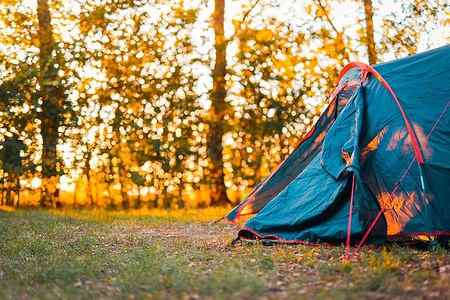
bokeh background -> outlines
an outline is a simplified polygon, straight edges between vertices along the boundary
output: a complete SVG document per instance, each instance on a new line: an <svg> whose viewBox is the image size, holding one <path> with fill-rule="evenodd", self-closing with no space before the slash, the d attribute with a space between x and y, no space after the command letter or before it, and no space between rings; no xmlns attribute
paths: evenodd
<svg viewBox="0 0 450 300"><path fill-rule="evenodd" d="M228 205L239 201L289 154L312 125L327 103L327 94L332 92L339 71L351 60L379 63L447 44L450 40L450 9L447 1L335 0L255 0L251 1L231 0L198 1L162 0L0 0L0 169L1 205L37 207L62 207L149 208L202 207L210 205Z"/></svg>

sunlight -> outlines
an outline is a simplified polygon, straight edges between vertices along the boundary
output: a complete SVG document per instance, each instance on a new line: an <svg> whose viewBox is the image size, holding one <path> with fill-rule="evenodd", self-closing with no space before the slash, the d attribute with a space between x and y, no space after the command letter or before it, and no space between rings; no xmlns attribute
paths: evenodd
<svg viewBox="0 0 450 300"><path fill-rule="evenodd" d="M41 186L41 182L42 182L41 178L35 177L31 180L31 188L36 189L40 187Z"/></svg>
<svg viewBox="0 0 450 300"><path fill-rule="evenodd" d="M56 76L51 84L59 83L65 97L58 130L57 151L61 190L76 192L78 186L93 184L91 199L115 198L109 194L119 191L123 198L129 193L132 200L139 195L137 185L142 186L142 195L167 193L166 197L179 197L186 189L200 189L208 185L212 165L210 136L214 96L215 39L211 16L214 9L213 2L200 0L147 3L135 7L121 6L107 1L82 1L49 3L53 36L62 55L51 53ZM293 150L299 139L314 123L326 105L325 96L335 84L337 72L351 59L366 60L362 6L354 1L327 1L324 11L315 2L275 1L248 2L240 1L225 1L224 39L229 39L226 47L225 102L218 113L221 122L226 123L222 135L224 186L241 197ZM41 118L32 115L43 111L43 100L35 97L42 84L38 76L40 43L38 38L37 1L13 0L0 3L0 58L6 63L0 63L0 81L18 78L11 85L21 92L15 95L19 101L14 100L0 116L5 125L0 128L0 135L12 137L12 132L19 132L26 149L21 151L24 166L43 173L42 161L44 145ZM437 11L435 19L427 22L425 32L406 31L419 47L405 45L392 50L383 36L391 33L394 39L398 28L389 28L384 22L396 14L408 18L411 9L399 2L382 2L376 3L375 36L380 58L397 57L447 42L445 12ZM416 20L408 19L405 26L420 28L428 16L422 16ZM39 175L26 170L30 186L39 187ZM427 157L431 155L419 127L418 134ZM402 137L395 135L389 147L393 149Z"/></svg>

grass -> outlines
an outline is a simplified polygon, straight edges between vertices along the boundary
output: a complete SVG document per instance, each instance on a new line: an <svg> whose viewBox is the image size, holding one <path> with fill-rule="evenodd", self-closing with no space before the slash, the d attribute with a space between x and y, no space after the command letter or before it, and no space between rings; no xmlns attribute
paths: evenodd
<svg viewBox="0 0 450 300"><path fill-rule="evenodd" d="M0 212L0 299L111 299L251 299L255 298L272 299L397 299L450 298L450 252L438 247L427 251L394 245L378 248L365 248L353 262L342 261L343 246L332 247L328 246L318 247L280 245L268 247L257 244L243 244L232 247L230 242L236 231L232 225L220 224L210 225L211 221L216 220L226 212L221 209L168 211L159 210L122 212L104 211L30 211Z"/></svg>

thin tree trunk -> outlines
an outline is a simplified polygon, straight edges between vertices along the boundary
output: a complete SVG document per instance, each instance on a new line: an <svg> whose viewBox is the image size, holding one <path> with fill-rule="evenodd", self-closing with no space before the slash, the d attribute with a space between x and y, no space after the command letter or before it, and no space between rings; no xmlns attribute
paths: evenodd
<svg viewBox="0 0 450 300"><path fill-rule="evenodd" d="M377 63L377 56L375 43L374 36L373 13L373 11L372 0L363 0L364 4L365 17L366 25L366 39L368 55L369 63L373 65Z"/></svg>
<svg viewBox="0 0 450 300"><path fill-rule="evenodd" d="M3 171L2 177L0 183L1 181L1 196L0 205L4 205L5 204L4 199L5 183L5 174Z"/></svg>
<svg viewBox="0 0 450 300"><path fill-rule="evenodd" d="M89 168L86 172L86 181L87 179L86 188L87 192L88 202L91 208L93 208L95 205L95 203L93 195L91 185L91 181L90 170Z"/></svg>
<svg viewBox="0 0 450 300"><path fill-rule="evenodd" d="M63 97L61 96L62 90L59 86L57 72L54 66L56 63L52 57L52 52L55 46L48 2L47 0L38 0L37 5L39 46L40 50L39 55L39 63L40 69L39 78L40 92L43 102L40 116L41 124L41 133L43 141L42 164L42 172L43 176L41 200L41 206L54 206L58 201L59 196L57 164L57 147L59 120L59 111L62 106Z"/></svg>
<svg viewBox="0 0 450 300"><path fill-rule="evenodd" d="M163 190L163 197L162 206L164 209L168 209L171 208L172 202L172 197L169 193L167 188L168 187L164 185Z"/></svg>
<svg viewBox="0 0 450 300"><path fill-rule="evenodd" d="M183 198L184 182L182 178L178 187L178 199L177 204L178 208L183 208L185 207L185 203Z"/></svg>
<svg viewBox="0 0 450 300"><path fill-rule="evenodd" d="M123 179L124 173L123 164L121 160L119 163L119 172L118 177L119 175L119 180L121 196L122 204L122 208L126 209L130 208L130 205L126 190L125 189L125 184Z"/></svg>
<svg viewBox="0 0 450 300"><path fill-rule="evenodd" d="M90 166L91 154L91 150L90 152L88 148L86 159L85 161L84 172L86 176L86 190L87 198L88 202L91 207L94 207L94 200L92 192L91 183L91 170Z"/></svg>
<svg viewBox="0 0 450 300"><path fill-rule="evenodd" d="M6 182L6 205L9 206L13 206L12 191L12 183L11 185L12 180L11 177L12 177L9 173Z"/></svg>
<svg viewBox="0 0 450 300"><path fill-rule="evenodd" d="M20 205L20 191L21 187L20 184L20 180L19 176L17 176L16 181L15 187L17 196L16 207L18 208Z"/></svg>
<svg viewBox="0 0 450 300"><path fill-rule="evenodd" d="M154 195L147 196L148 201L147 206L149 208L158 208L158 201L159 197ZM149 186L155 186L155 183L154 178L149 184Z"/></svg>
<svg viewBox="0 0 450 300"><path fill-rule="evenodd" d="M141 208L142 204L141 193L141 187L142 186L138 185L137 186L138 193L135 205L136 210L137 209Z"/></svg>
<svg viewBox="0 0 450 300"><path fill-rule="evenodd" d="M109 175L107 180L108 186L107 188L109 200L110 200L110 205L109 203L110 208L115 208L115 205L113 193L111 193L112 184L114 183L114 170L112 161L113 161L111 153L112 149L111 148L108 152L108 167Z"/></svg>
<svg viewBox="0 0 450 300"><path fill-rule="evenodd" d="M74 186L73 201L73 208L77 208L77 184L76 182Z"/></svg>
<svg viewBox="0 0 450 300"><path fill-rule="evenodd" d="M224 26L225 0L215 0L215 5L213 17L213 21L215 36L215 64L213 72L213 80L212 105L210 111L210 116L211 120L208 137L208 152L212 165L210 176L211 184L211 200L210 205L215 206L222 206L231 203L227 195L224 177L223 160L223 148L222 139L224 132L224 123L223 118L226 107L225 99L226 95L225 81L226 69L226 42L224 34Z"/></svg>
<svg viewBox="0 0 450 300"><path fill-rule="evenodd" d="M256 155L255 168L254 183L255 187L262 179L261 172L263 161L264 154L263 156L264 147L265 146L261 145L260 149L254 149L257 151L261 151L260 153ZM264 139L267 132L268 127L264 125L261 131L261 143L264 143ZM259 92L258 98L263 99L264 97L265 96L260 93ZM258 104L262 102L258 101ZM282 132L280 132L281 136Z"/></svg>

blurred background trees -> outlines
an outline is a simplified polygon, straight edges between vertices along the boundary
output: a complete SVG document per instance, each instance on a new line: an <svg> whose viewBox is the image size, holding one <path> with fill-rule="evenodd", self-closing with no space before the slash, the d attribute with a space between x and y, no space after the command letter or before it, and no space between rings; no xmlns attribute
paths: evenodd
<svg viewBox="0 0 450 300"><path fill-rule="evenodd" d="M1 0L0 5L0 164L1 205L98 207L125 208L224 205L240 200L289 154L320 113L342 67L352 60L380 62L449 43L449 8L446 1L317 0L303 1L259 0L249 1L227 0L169 0L165 1L115 0L75 0Z"/></svg>

